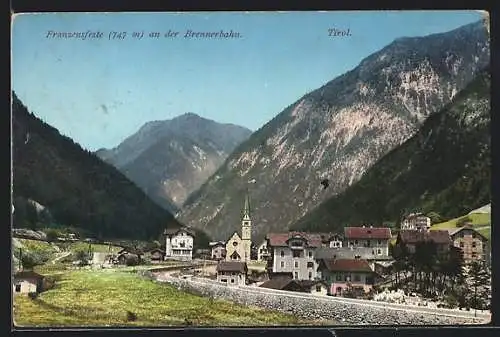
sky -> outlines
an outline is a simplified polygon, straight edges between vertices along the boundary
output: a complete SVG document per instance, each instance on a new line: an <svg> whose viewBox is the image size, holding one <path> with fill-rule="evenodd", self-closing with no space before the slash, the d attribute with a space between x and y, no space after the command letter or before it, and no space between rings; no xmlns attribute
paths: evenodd
<svg viewBox="0 0 500 337"><path fill-rule="evenodd" d="M12 25L12 89L31 112L90 151L114 147L150 120L165 120L189 112L220 122L241 125L255 131L304 95L357 66L363 59L400 37L422 36L449 31L482 18L478 11L403 11L337 12L232 12L168 13L45 13L15 15ZM47 32L103 32L101 39L55 38ZM185 38L187 30L195 32L234 32L240 34L239 38ZM351 36L329 36L328 29L349 30ZM110 32L127 32L123 39L109 39ZM179 32L178 37L163 37L169 30ZM161 32L161 38L148 38L150 32ZM144 32L141 39L132 36L134 32Z"/></svg>

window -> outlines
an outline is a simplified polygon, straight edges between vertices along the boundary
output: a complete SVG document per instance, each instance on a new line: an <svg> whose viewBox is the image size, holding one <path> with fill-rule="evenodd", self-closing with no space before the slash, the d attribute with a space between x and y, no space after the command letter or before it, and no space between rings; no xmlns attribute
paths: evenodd
<svg viewBox="0 0 500 337"><path fill-rule="evenodd" d="M312 272L309 272L308 275L308 279L311 280L312 278Z"/></svg>
<svg viewBox="0 0 500 337"><path fill-rule="evenodd" d="M281 250L280 254L282 258L283 256L284 258L284 250Z"/></svg>
<svg viewBox="0 0 500 337"><path fill-rule="evenodd" d="M313 253L314 252L310 251L308 253L309 258L312 258L313 257Z"/></svg>
<svg viewBox="0 0 500 337"><path fill-rule="evenodd" d="M238 244L235 240L233 243L233 247L234 245L236 247Z"/></svg>
<svg viewBox="0 0 500 337"><path fill-rule="evenodd" d="M380 240L378 240L378 245L381 245L382 243L382 241Z"/></svg>
<svg viewBox="0 0 500 337"><path fill-rule="evenodd" d="M464 247L464 243L462 242L461 241L459 245L461 249L462 248Z"/></svg>
<svg viewBox="0 0 500 337"><path fill-rule="evenodd" d="M221 279L221 282L227 283L227 279Z"/></svg>
<svg viewBox="0 0 500 337"><path fill-rule="evenodd" d="M294 262L294 267L297 268L299 267L299 262L297 261Z"/></svg>
<svg viewBox="0 0 500 337"><path fill-rule="evenodd" d="M231 283L235 283L235 281L232 277L231 282Z"/></svg>
<svg viewBox="0 0 500 337"><path fill-rule="evenodd" d="M359 274L355 274L354 277L354 281L356 282L360 282L361 279Z"/></svg>
<svg viewBox="0 0 500 337"><path fill-rule="evenodd" d="M355 240L354 243L356 245L358 245L358 240Z"/></svg>
<svg viewBox="0 0 500 337"><path fill-rule="evenodd" d="M312 262L307 262L307 268L313 268L314 267L314 263Z"/></svg>
<svg viewBox="0 0 500 337"><path fill-rule="evenodd" d="M316 292L321 292L321 285L316 285Z"/></svg>
<svg viewBox="0 0 500 337"><path fill-rule="evenodd" d="M285 262L283 261L281 261L280 266L282 268L284 268L285 264Z"/></svg>
<svg viewBox="0 0 500 337"><path fill-rule="evenodd" d="M476 242L472 242L472 248L476 248Z"/></svg>
<svg viewBox="0 0 500 337"><path fill-rule="evenodd" d="M298 273L299 272L295 272L294 274L294 278L297 279L299 278Z"/></svg>
<svg viewBox="0 0 500 337"><path fill-rule="evenodd" d="M293 253L293 257L296 258L302 257L301 256L300 251L295 251L294 249Z"/></svg>
<svg viewBox="0 0 500 337"><path fill-rule="evenodd" d="M21 284L16 284L15 286L15 290L16 292L20 292L21 290Z"/></svg>
<svg viewBox="0 0 500 337"><path fill-rule="evenodd" d="M336 281L341 281L342 280L342 276L339 272L337 275L336 273Z"/></svg>
<svg viewBox="0 0 500 337"><path fill-rule="evenodd" d="M382 253L381 249L378 249L377 252L380 256Z"/></svg>

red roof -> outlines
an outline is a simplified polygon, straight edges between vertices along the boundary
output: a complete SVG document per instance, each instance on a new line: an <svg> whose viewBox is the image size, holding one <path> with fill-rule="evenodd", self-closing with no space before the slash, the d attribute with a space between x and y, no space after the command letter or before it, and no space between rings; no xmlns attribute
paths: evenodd
<svg viewBox="0 0 500 337"><path fill-rule="evenodd" d="M392 236L390 228L380 227L344 227L344 234L346 239L391 239Z"/></svg>
<svg viewBox="0 0 500 337"><path fill-rule="evenodd" d="M268 241L270 246L279 247L288 246L288 239L298 236L306 240L308 246L313 247L321 247L322 243L322 239L321 234L314 233L296 232L291 232L287 233L269 233L267 236Z"/></svg>
<svg viewBox="0 0 500 337"><path fill-rule="evenodd" d="M360 259L327 259L323 260L326 267L329 271L344 272L372 272L370 266L366 260Z"/></svg>

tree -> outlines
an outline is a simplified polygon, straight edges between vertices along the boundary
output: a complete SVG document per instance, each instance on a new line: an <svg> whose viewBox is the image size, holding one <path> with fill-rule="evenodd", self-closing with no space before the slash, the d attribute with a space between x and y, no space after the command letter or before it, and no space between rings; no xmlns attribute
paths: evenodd
<svg viewBox="0 0 500 337"><path fill-rule="evenodd" d="M482 262L477 261L473 261L465 268L467 273L466 276L466 283L467 287L471 290L467 299L470 306L475 309L486 309L490 306L491 285L490 272L486 265Z"/></svg>
<svg viewBox="0 0 500 337"><path fill-rule="evenodd" d="M32 270L35 266L40 265L41 265L47 261L47 258L42 254L35 252L23 252L20 254L20 258L23 269Z"/></svg>
<svg viewBox="0 0 500 337"><path fill-rule="evenodd" d="M58 230L51 228L50 228L45 231L46 237L48 242L52 242L56 241L59 236L60 236L60 232Z"/></svg>
<svg viewBox="0 0 500 337"><path fill-rule="evenodd" d="M439 223L444 221L443 217L438 213L436 212L430 212L426 215L431 219L431 223L434 224Z"/></svg>
<svg viewBox="0 0 500 337"><path fill-rule="evenodd" d="M79 261L79 265L82 266L88 265L90 260L90 254L88 251L82 250L80 250L75 253L75 258Z"/></svg>

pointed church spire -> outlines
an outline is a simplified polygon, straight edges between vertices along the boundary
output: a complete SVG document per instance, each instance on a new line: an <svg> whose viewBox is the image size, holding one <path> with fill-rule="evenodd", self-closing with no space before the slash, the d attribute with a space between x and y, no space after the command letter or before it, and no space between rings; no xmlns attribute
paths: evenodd
<svg viewBox="0 0 500 337"><path fill-rule="evenodd" d="M245 197L244 210L243 215L244 219L249 219L250 217L250 206L249 195L248 188L247 188Z"/></svg>

